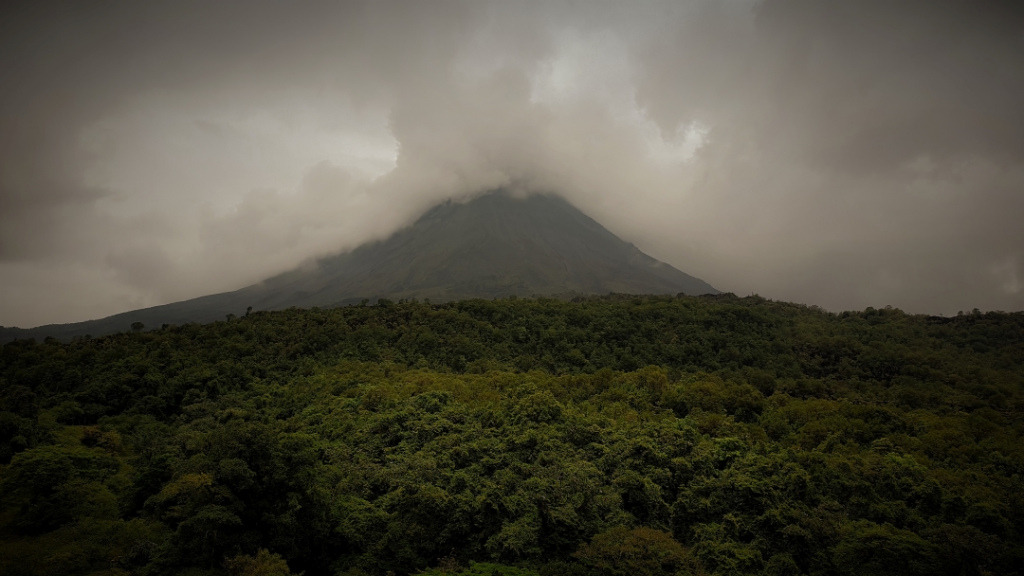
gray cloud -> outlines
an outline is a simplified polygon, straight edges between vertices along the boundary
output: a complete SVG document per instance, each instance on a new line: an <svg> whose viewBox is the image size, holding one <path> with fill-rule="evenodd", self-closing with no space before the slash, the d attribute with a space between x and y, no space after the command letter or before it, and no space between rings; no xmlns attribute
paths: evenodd
<svg viewBox="0 0 1024 576"><path fill-rule="evenodd" d="M1012 2L921 2L695 1L682 3L264 2L29 3L4 9L0 24L0 324L21 325L73 321L242 286L306 260L389 234L435 202L500 186L561 193L628 241L722 289L843 309L893 305L917 312L1024 308L1024 130L1024 10Z"/></svg>

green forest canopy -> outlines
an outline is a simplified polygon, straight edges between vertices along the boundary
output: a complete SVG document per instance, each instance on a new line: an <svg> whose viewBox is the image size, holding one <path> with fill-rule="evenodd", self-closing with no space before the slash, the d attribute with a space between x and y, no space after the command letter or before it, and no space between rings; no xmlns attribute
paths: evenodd
<svg viewBox="0 0 1024 576"><path fill-rule="evenodd" d="M803 306L728 295L693 298L615 296L565 300L472 300L443 304L380 301L377 305L259 313L206 325L187 325L63 343L18 341L3 346L0 357L0 574L22 574L404 574L506 576L697 574L1020 574L1024 561L1024 313L975 313L949 318L908 315L892 308L835 314Z"/></svg>

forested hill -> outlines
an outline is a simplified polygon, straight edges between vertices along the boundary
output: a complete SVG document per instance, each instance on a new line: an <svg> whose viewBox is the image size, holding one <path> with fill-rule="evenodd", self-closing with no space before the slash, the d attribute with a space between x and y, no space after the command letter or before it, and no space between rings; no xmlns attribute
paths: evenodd
<svg viewBox="0 0 1024 576"><path fill-rule="evenodd" d="M467 300L442 305L381 301L377 305L256 313L222 322L72 341L16 341L2 347L0 365L0 574L21 574L328 574L582 575L717 574L1021 574L1024 560L1024 313L977 313L948 318L914 316L892 309L836 314L796 305L726 295L703 297L610 297L576 300Z"/></svg>

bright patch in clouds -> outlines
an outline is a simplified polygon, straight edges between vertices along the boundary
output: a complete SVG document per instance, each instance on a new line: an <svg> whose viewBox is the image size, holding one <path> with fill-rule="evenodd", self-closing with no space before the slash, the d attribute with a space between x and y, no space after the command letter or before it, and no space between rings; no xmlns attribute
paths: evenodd
<svg viewBox="0 0 1024 576"><path fill-rule="evenodd" d="M84 176L87 185L112 191L116 200L111 210L137 211L155 208L175 212L203 203L220 212L234 208L253 190L294 191L310 166L326 160L371 180L393 169L398 147L388 130L386 111L352 111L343 105L312 107L299 98L271 107L232 107L199 109L180 107L167 95L143 100L130 110L108 116L84 128L80 137L83 147L92 159Z"/></svg>

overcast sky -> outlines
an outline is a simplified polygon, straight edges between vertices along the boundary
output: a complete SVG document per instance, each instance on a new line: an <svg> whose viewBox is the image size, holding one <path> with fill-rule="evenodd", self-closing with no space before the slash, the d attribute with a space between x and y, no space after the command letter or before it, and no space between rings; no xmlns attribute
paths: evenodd
<svg viewBox="0 0 1024 576"><path fill-rule="evenodd" d="M0 325L23 327L77 321L241 287L310 259L388 235L437 202L499 187L559 193L614 232L649 253L726 291L846 310L890 305L920 313L1024 309L1024 2L740 0L651 2L175 2L6 2L0 10Z"/></svg>

